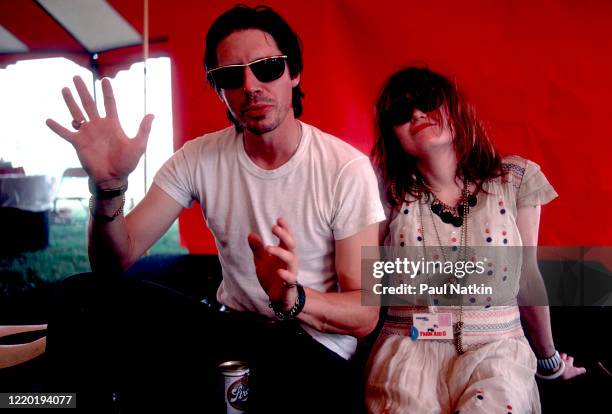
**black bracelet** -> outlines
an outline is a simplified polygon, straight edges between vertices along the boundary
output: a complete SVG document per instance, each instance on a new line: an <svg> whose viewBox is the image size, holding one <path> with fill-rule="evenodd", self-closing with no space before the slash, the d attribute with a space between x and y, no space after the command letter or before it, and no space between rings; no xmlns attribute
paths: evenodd
<svg viewBox="0 0 612 414"><path fill-rule="evenodd" d="M106 200L114 198L123 195L127 191L128 185L127 183L119 187L110 189L104 189L97 186L94 181L90 178L88 181L89 190L92 195L96 198L100 200Z"/></svg>
<svg viewBox="0 0 612 414"><path fill-rule="evenodd" d="M306 298L305 291L302 285L298 283L296 286L298 295L294 304L289 310L285 311L282 310L282 304L277 302L275 303L270 303L268 307L272 308L277 318L283 320L291 319L295 319L299 313L303 310L305 303Z"/></svg>

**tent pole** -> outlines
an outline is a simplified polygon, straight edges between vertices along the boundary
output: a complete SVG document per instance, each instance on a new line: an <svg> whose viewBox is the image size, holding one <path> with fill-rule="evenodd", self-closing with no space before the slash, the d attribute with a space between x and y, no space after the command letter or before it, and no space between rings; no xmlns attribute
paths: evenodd
<svg viewBox="0 0 612 414"><path fill-rule="evenodd" d="M144 115L147 115L147 62L149 55L149 5L148 0L144 0L143 33L143 103ZM148 182L147 165L147 147L145 147L144 158L144 193L146 196ZM148 248L144 255L147 256L151 253Z"/></svg>
<svg viewBox="0 0 612 414"><path fill-rule="evenodd" d="M144 0L144 16L143 39L143 61L144 65L143 82L143 103L144 113L146 116L147 110L147 62L149 55L149 5L148 0ZM145 148L144 157L144 191L146 195L148 181L147 166L147 151Z"/></svg>
<svg viewBox="0 0 612 414"><path fill-rule="evenodd" d="M90 65L92 73L92 81L93 97L94 101L95 102L97 107L97 94L95 81L99 78L98 65L97 63L98 55L97 53L94 53L90 55Z"/></svg>

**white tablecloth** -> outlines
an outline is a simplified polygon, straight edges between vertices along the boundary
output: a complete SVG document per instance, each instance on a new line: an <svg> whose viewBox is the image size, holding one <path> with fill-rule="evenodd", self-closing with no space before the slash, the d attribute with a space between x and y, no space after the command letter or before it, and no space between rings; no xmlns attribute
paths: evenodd
<svg viewBox="0 0 612 414"><path fill-rule="evenodd" d="M49 210L53 207L53 201L55 189L55 178L47 175L32 175L28 176L10 174L6 175L0 175L0 207L11 207L33 212L39 212Z"/></svg>

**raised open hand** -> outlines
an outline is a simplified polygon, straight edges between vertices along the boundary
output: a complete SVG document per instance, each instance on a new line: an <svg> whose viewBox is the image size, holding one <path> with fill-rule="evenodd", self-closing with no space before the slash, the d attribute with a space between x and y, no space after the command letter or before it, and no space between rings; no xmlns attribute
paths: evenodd
<svg viewBox="0 0 612 414"><path fill-rule="evenodd" d="M115 99L110 81L106 78L102 80L102 86L106 116L102 118L98 112L95 103L84 82L80 77L74 76L74 83L87 117L86 119L68 87L62 89L62 94L66 104L73 118L72 125L76 132L71 131L52 119L47 119L46 123L50 129L73 145L83 167L90 177L99 185L110 182L116 183L126 181L128 176L136 167L140 158L145 150L154 115L146 115L141 122L137 135L132 139L126 136L121 126L118 118Z"/></svg>

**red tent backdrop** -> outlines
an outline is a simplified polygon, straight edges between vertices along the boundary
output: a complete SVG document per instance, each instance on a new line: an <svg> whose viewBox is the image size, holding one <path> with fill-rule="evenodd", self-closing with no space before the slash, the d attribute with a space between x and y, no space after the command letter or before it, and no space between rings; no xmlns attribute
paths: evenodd
<svg viewBox="0 0 612 414"><path fill-rule="evenodd" d="M610 19L612 15L612 4L604 0L585 3L540 0L507 2L475 1L456 2L451 0L430 3L408 1L300 0L266 2L284 16L299 34L303 41L305 66L302 82L306 95L303 119L346 140L366 153L371 148L373 103L385 78L396 69L412 63L423 63L454 78L477 108L502 153L522 155L539 163L561 197L544 208L540 240L545 245L610 245L612 233L607 217L612 201L612 175L607 168L611 145L612 126L604 122L608 115L607 97L612 96L612 85L608 78L612 71ZM227 125L224 108L205 82L202 61L205 32L217 16L235 3L226 1L188 1L150 0L150 28L155 50L172 58L174 141L177 148L189 139ZM181 239L191 252L214 252L212 240L205 232L200 212L195 207L182 214L180 222ZM142 0L109 0L110 4L141 34L143 27ZM99 53L99 72L109 74L141 52L137 49ZM28 1L0 3L0 23L8 29L28 26L32 32L29 45L44 43L50 29L42 33L25 16L16 16L11 27L5 23L7 5ZM76 52L66 45L62 50Z"/></svg>

